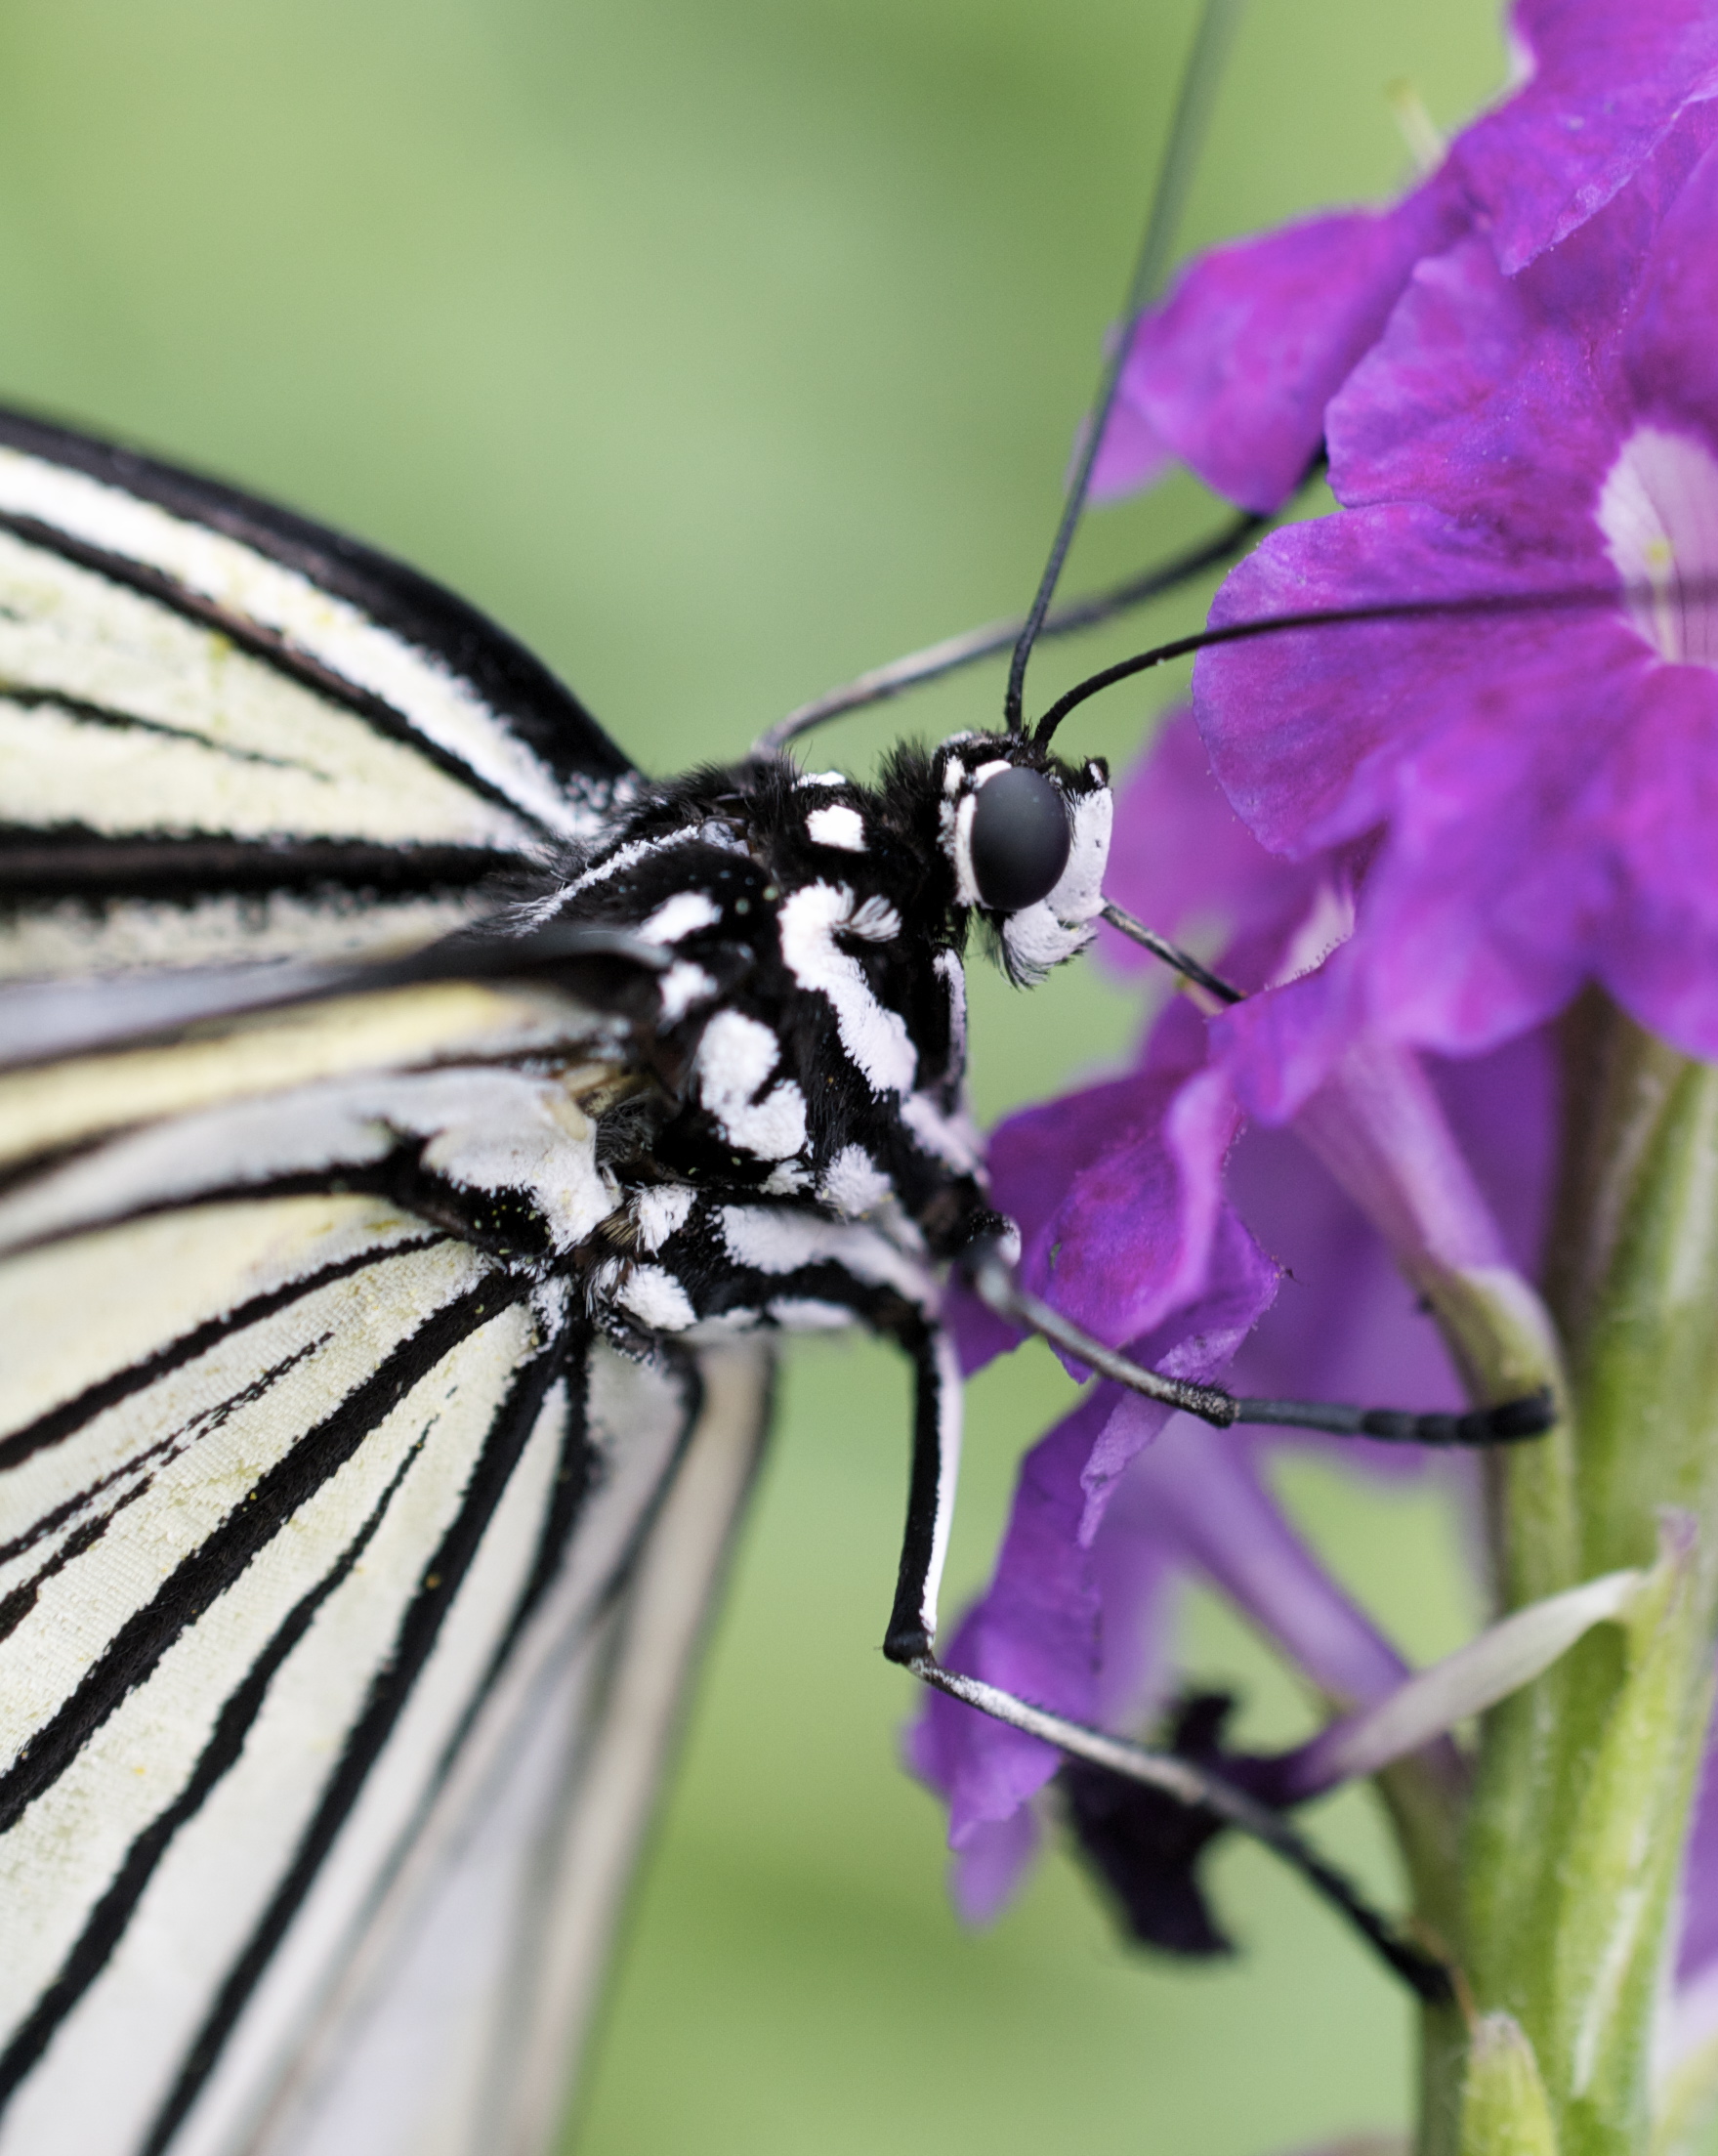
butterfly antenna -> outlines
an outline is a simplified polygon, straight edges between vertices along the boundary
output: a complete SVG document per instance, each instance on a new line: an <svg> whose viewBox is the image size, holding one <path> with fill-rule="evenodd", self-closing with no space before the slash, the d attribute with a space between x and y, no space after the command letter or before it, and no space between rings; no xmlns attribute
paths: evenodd
<svg viewBox="0 0 1718 2156"><path fill-rule="evenodd" d="M1016 615L950 637L869 671L847 684L796 708L763 734L754 746L753 755L778 754L788 742L831 719L891 698L910 689L958 670L1017 644L1026 626L1026 615ZM1238 556L1273 520L1260 513L1241 512L1209 537L1106 590L1067 604L1049 613L1038 628L1040 639L1079 632L1152 600Z"/></svg>
<svg viewBox="0 0 1718 2156"><path fill-rule="evenodd" d="M1113 663L1074 686L1046 710L1033 732L1036 742L1046 745L1069 713L1109 687L1174 660L1211 649L1297 630L1436 619L1501 617L1642 604L1662 605L1668 597L1704 602L1718 596L1718 583L1705 579L1674 585L1585 584L1509 593L1475 594L1448 598L1405 599L1261 616L1189 634Z"/></svg>
<svg viewBox="0 0 1718 2156"><path fill-rule="evenodd" d="M1034 598L1014 647L1004 704L1007 731L1022 733L1025 678L1031 652L1043 628L1085 504L1092 474L1117 396L1136 321L1159 295L1165 281L1194 171L1242 0L1205 0L1180 91L1142 242L1051 550Z"/></svg>

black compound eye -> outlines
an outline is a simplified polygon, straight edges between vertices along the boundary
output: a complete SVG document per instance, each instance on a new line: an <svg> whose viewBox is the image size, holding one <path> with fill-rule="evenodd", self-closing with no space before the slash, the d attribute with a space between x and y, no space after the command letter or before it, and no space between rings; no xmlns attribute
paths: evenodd
<svg viewBox="0 0 1718 2156"><path fill-rule="evenodd" d="M1067 864L1071 846L1069 821L1061 791L1047 776L1028 768L1017 767L998 774L979 789L971 828L971 856L973 875L981 901L987 908L1006 912L1017 911L1039 902L1056 886Z"/></svg>

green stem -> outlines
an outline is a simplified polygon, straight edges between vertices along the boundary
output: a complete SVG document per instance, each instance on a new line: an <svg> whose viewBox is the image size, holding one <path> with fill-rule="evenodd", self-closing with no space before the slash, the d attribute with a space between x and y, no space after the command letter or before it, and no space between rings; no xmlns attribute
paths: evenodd
<svg viewBox="0 0 1718 2156"><path fill-rule="evenodd" d="M1570 1416L1563 1431L1493 1465L1488 1490L1499 1599L1507 1609L1617 1566L1650 1563L1670 1507L1693 1523L1672 1533L1652 1592L1625 1626L1601 1626L1545 1677L1487 1715L1467 1844L1466 1960L1479 2007L1512 2014L1541 2075L1562 2156L1637 2156L1651 2141L1650 2044L1655 1985L1708 1703L1718 1544L1718 1072L1680 1056L1595 995L1579 1006L1567 1027L1569 1109L1547 1289L1569 1366Z"/></svg>

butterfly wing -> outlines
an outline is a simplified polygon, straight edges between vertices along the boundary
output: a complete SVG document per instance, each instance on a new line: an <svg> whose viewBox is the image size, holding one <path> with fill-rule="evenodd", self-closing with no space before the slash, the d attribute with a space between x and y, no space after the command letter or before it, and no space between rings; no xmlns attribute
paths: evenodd
<svg viewBox="0 0 1718 2156"><path fill-rule="evenodd" d="M397 950L426 941L482 912L495 879L532 868L547 852L595 836L631 768L576 699L511 638L465 604L400 565L269 504L66 430L0 411L0 979Z"/></svg>
<svg viewBox="0 0 1718 2156"><path fill-rule="evenodd" d="M389 963L493 907L493 885L596 833L628 770L566 692L482 619L392 564L240 496L27 421L0 421L0 733L6 740L0 972L21 981L0 1001L0 2150L99 2155L385 2144L376 2109L399 2126L459 2048L431 1983L446 1924L484 1932L483 2014L455 2015L468 2066L442 2086L439 2146L494 2147L491 2092L533 2079L540 2139L552 2118L557 2060L607 1936L617 1858L649 1786L687 1657L764 1417L766 1374L755 1356L632 1364L595 1338L573 1282L577 1249L609 1206L586 1108L632 1082L649 1031L627 964ZM718 1455L730 1462L696 1560L665 1595L651 1535ZM647 1638L679 1646L653 1670L655 1723L627 1705ZM575 1933L542 1927L541 1876L560 1881ZM495 2015L507 1986L524 1983L530 2012Z"/></svg>

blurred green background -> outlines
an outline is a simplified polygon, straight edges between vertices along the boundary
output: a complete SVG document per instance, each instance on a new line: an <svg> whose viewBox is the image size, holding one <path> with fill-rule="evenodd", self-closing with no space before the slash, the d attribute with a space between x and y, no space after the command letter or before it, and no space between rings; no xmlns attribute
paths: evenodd
<svg viewBox="0 0 1718 2156"><path fill-rule="evenodd" d="M0 394L110 430L267 491L404 554L486 606L566 674L648 768L733 753L791 704L890 655L1026 603L1054 521L1066 457L1124 279L1193 17L1185 0L35 0L0 8ZM905 1384L887 1355L857 1342L793 1355L779 1431L613 1995L579 2143L588 2156L788 2151L1005 2156L1055 2146L1260 2156L1407 2117L1407 2011L1297 1884L1243 1848L1222 1858L1217 1884L1244 1957L1192 1971L1124 1956L1071 1868L1055 1858L995 1930L963 1934L944 1902L940 1815L894 1764L908 1686L878 1658L903 1487ZM1384 90L1406 77L1447 127L1495 90L1503 63L1489 0L1253 0L1193 192L1187 245L1401 184L1407 167ZM1472 1615L1452 1524L1431 1501L1363 1491L1302 1465L1286 1481L1311 1531L1416 1655L1452 1645ZM1140 1022L1134 997L1075 968L1028 1000L975 982L975 1083L987 1117L1120 1053ZM948 1606L984 1578L1017 1456L1067 1397L1050 1358L1020 1355L979 1380ZM1095 519L1074 561L1075 584L1135 566L1212 517L1192 486ZM1195 1608L1188 1651L1201 1674L1244 1684L1254 1735L1304 1727L1306 1708L1236 1625ZM900 727L943 731L991 714L1001 679L991 670L827 739L827 756L863 765ZM1366 1804L1345 1798L1317 1824L1382 1894L1396 1886ZM1195 598L1039 666L1037 692L1196 613ZM1130 754L1156 698L1124 692L1093 711L1078 745Z"/></svg>

